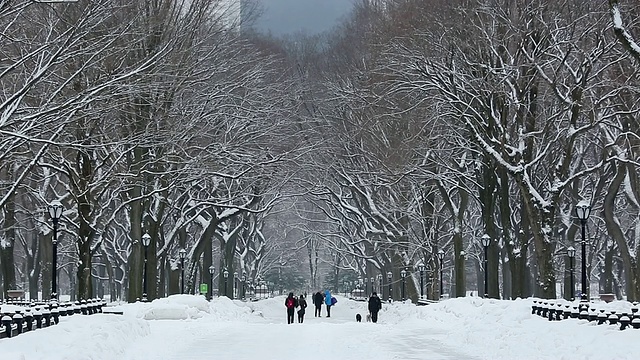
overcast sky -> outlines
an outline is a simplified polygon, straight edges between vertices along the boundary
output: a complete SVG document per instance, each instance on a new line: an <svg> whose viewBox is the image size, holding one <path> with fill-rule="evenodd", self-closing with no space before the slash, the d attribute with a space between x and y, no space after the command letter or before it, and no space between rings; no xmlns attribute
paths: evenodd
<svg viewBox="0 0 640 360"><path fill-rule="evenodd" d="M337 24L338 19L347 14L352 7L352 0L258 0L264 9L264 13L257 21L256 26L259 31L267 32L269 31L276 36L303 31L309 34L318 33L330 29Z"/></svg>

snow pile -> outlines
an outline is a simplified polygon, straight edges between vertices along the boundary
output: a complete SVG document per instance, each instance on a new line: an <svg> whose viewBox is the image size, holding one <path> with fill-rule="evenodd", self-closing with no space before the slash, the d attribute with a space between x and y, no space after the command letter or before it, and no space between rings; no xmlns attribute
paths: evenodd
<svg viewBox="0 0 640 360"><path fill-rule="evenodd" d="M467 297L450 299L431 305L418 307L401 304L385 304L380 315L384 322L415 328L419 331L445 331L450 335L441 339L444 345L454 348L463 343L466 350L487 359L604 359L630 359L629 345L637 341L640 332L632 330L620 331L618 325L600 325L584 320L570 319L559 321L553 321L531 314L532 299L519 299L511 301ZM615 309L629 311L631 304L627 302L615 302L608 304L602 303L590 304L595 308Z"/></svg>
<svg viewBox="0 0 640 360"><path fill-rule="evenodd" d="M6 360L30 360L73 359L108 360L116 359L126 354L126 346L150 335L151 331L147 321L123 316L106 314L95 314L93 315L75 315L68 317L61 317L58 325L25 333L10 339L0 339L1 359ZM61 354L67 354L64 358Z"/></svg>
<svg viewBox="0 0 640 360"><path fill-rule="evenodd" d="M198 319L210 313L210 304L203 296L181 295L172 295L168 297L154 300L148 303L139 302L132 304L124 304L117 306L109 307L115 311L123 311L126 316L132 316L148 320L175 320Z"/></svg>
<svg viewBox="0 0 640 360"><path fill-rule="evenodd" d="M257 316L261 316L261 313L257 313L248 305L252 303L247 303L237 300L231 300L226 297L215 297L210 303L210 316L212 320L223 321L251 321Z"/></svg>
<svg viewBox="0 0 640 360"><path fill-rule="evenodd" d="M202 296L184 295L172 295L168 297L154 300L148 303L140 302L132 304L125 304L114 306L110 306L109 310L124 312L125 316L132 316L147 320L177 320L198 319L203 317L211 312L210 305L208 301Z"/></svg>
<svg viewBox="0 0 640 360"><path fill-rule="evenodd" d="M141 317L146 320L178 320L195 319L203 317L207 313L209 313L209 304L202 296L178 295L172 295L168 297L154 300L147 306L143 307Z"/></svg>

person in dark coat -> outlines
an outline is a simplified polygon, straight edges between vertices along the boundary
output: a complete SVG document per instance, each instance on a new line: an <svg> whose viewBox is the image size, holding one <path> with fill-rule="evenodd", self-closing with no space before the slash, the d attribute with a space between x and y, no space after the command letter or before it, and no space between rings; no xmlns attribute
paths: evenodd
<svg viewBox="0 0 640 360"><path fill-rule="evenodd" d="M324 297L321 292L318 292L313 295L313 303L315 306L315 317L321 317L321 309L324 302Z"/></svg>
<svg viewBox="0 0 640 360"><path fill-rule="evenodd" d="M299 297L298 304L300 308L297 313L298 313L298 323L303 323L304 317L306 311L305 310L307 306L307 303L305 299L304 295L301 294Z"/></svg>
<svg viewBox="0 0 640 360"><path fill-rule="evenodd" d="M379 297L377 295L374 291L368 301L368 309L371 315L371 321L376 324L378 317L378 312L380 311L381 307L381 301Z"/></svg>
<svg viewBox="0 0 640 360"><path fill-rule="evenodd" d="M294 314L296 306L297 300L294 296L292 292L291 292L285 300L285 306L287 310L287 323L290 324L294 323Z"/></svg>

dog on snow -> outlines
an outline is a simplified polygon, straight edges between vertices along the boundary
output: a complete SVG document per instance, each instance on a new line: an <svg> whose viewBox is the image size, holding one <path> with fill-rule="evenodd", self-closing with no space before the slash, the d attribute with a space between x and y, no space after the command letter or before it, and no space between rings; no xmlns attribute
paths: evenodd
<svg viewBox="0 0 640 360"><path fill-rule="evenodd" d="M367 314L366 317L366 322L371 322L371 314Z"/></svg>
<svg viewBox="0 0 640 360"><path fill-rule="evenodd" d="M361 322L362 316L360 314L356 314L356 320L357 322Z"/></svg>

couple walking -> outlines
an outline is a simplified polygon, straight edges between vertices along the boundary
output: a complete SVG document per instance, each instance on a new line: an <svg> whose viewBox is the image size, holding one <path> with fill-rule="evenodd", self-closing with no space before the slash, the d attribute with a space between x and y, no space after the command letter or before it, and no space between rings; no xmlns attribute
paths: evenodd
<svg viewBox="0 0 640 360"><path fill-rule="evenodd" d="M321 309L323 304L326 305L327 313L327 317L330 317L330 313L331 307L337 303L337 301L331 294L329 290L325 290L324 294L318 292L313 295L313 303L315 306L315 317L321 317Z"/></svg>
<svg viewBox="0 0 640 360"><path fill-rule="evenodd" d="M296 308L301 307L298 311L298 322L302 323L304 319L305 311L307 304L303 294L301 294L298 299L295 297L292 291L285 300L285 306L287 309L287 318L288 324L294 323L294 313Z"/></svg>

